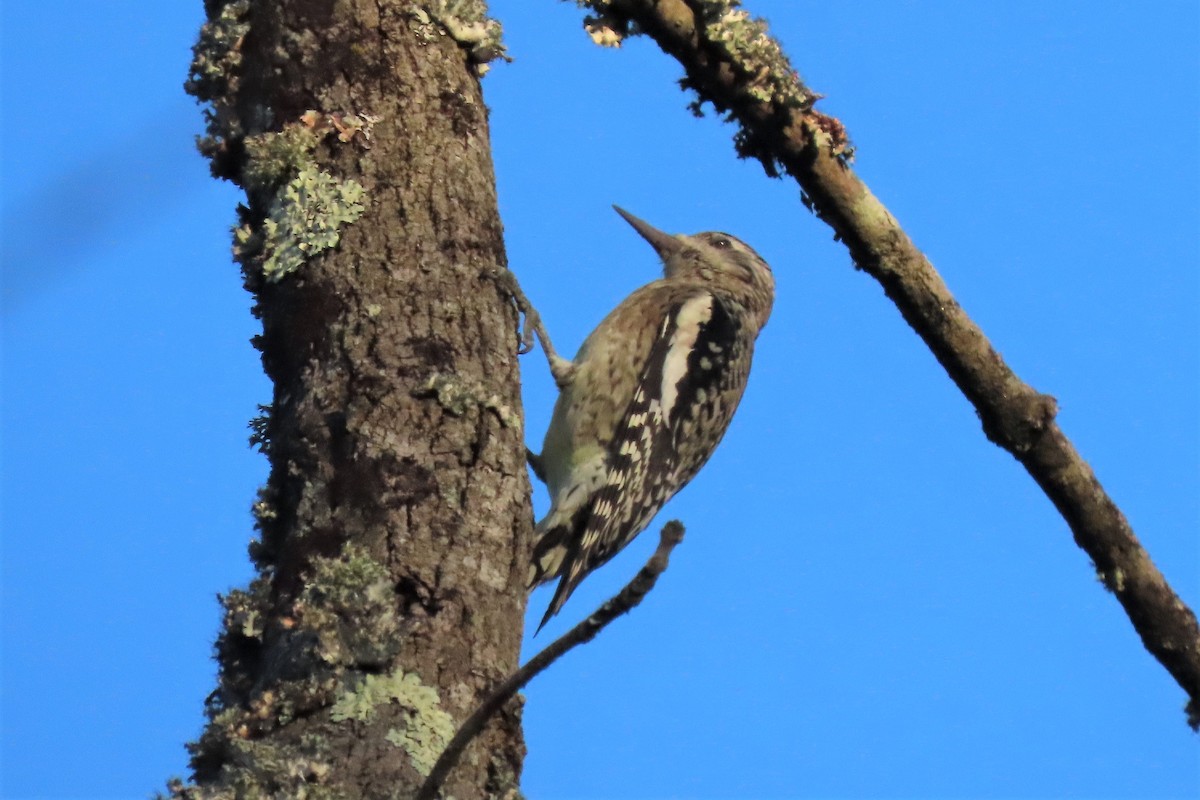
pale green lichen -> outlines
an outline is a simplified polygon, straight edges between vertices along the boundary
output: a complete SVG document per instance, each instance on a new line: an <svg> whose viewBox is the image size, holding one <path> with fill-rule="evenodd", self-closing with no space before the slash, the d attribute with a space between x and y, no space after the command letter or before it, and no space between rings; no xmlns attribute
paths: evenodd
<svg viewBox="0 0 1200 800"><path fill-rule="evenodd" d="M312 578L303 591L297 606L305 626L315 631L317 638L317 653L326 663L347 665L381 664L396 653L399 640L394 587L386 566L373 558L362 548L349 544L338 558L316 558Z"/></svg>
<svg viewBox="0 0 1200 800"><path fill-rule="evenodd" d="M596 44L618 47L622 39L639 32L639 23L668 43L682 33L687 38L696 35L696 55L707 53L700 67L679 82L682 87L698 95L688 106L696 116L703 116L702 105L711 102L718 111L727 114L731 120L740 117L741 127L735 135L735 146L740 157L759 159L771 177L779 176L775 155L759 141L760 125L748 123L747 119L760 119L763 112L786 120L788 114L796 113L815 139L828 139L828 148L846 163L853 159L853 148L840 121L813 109L820 96L806 88L777 41L769 35L767 24L741 8L740 0L691 0L674 3L634 5L602 0L576 0L576 5L596 13L585 18L585 29ZM729 70L737 79L732 91L712 85L711 79L715 69ZM684 53L679 59L687 66L691 57ZM747 106L753 107L755 113L746 117Z"/></svg>
<svg viewBox="0 0 1200 800"><path fill-rule="evenodd" d="M404 727L390 729L385 735L387 740L407 753L414 768L422 775L427 775L455 731L453 720L440 706L439 698L435 690L422 684L418 676L398 669L389 675L366 675L354 691L344 693L333 706L330 718L336 722L353 720L365 723L375 718L380 706L395 703L404 709Z"/></svg>
<svg viewBox="0 0 1200 800"><path fill-rule="evenodd" d="M502 40L503 32L502 27L498 21L487 16L487 3L483 0L425 0L421 4L413 6L409 13L421 24L428 26L434 23L457 43L466 49L478 75L482 76L488 69L488 63L497 59L511 60L507 55L505 46Z"/></svg>
<svg viewBox="0 0 1200 800"><path fill-rule="evenodd" d="M700 5L706 39L720 46L729 58L748 79L747 90L754 99L784 107L809 107L815 99L805 88L776 40L769 35L766 21L753 17L740 7L738 0L701 0Z"/></svg>
<svg viewBox="0 0 1200 800"><path fill-rule="evenodd" d="M269 583L257 577L245 590L235 589L219 598L225 612L224 629L238 634L249 639L260 640L263 634L264 611L269 601Z"/></svg>
<svg viewBox="0 0 1200 800"><path fill-rule="evenodd" d="M250 798L287 798L291 800L346 800L348 795L327 783L333 772L327 741L317 734L305 734L296 744L277 745L265 740L231 736L222 744L227 751L229 765L222 772L219 780L200 786L184 784L179 778L168 781L168 795L158 795L159 799L184 800L246 800Z"/></svg>
<svg viewBox="0 0 1200 800"><path fill-rule="evenodd" d="M246 163L243 169L243 185L249 190L268 190L277 187L307 169L316 169L316 163L313 153L319 141L318 136L309 128L302 125L288 124L281 131L250 136L245 139Z"/></svg>
<svg viewBox="0 0 1200 800"><path fill-rule="evenodd" d="M327 114L311 110L301 116L300 121L287 124L279 131L245 137L245 158L240 180L252 199L257 198L267 206L267 215L259 226L247 214L233 232L235 257L245 265L261 258L261 271L268 281L276 281L298 269L310 256L338 245L341 227L357 220L364 211L365 191L355 180L340 180L319 168L315 155L316 148L325 137L335 134L342 143L356 141L363 147L370 148L372 126L380 117L368 114L337 113Z"/></svg>
<svg viewBox="0 0 1200 800"><path fill-rule="evenodd" d="M268 281L277 281L300 268L309 257L336 246L340 239L340 228L359 219L364 211L365 189L354 180L339 180L328 174L309 167L304 169L278 192L263 223L263 248L265 256L261 270Z"/></svg>
<svg viewBox="0 0 1200 800"><path fill-rule="evenodd" d="M299 122L292 122L276 132L256 133L271 122L267 108L238 110L237 101L243 41L250 28L250 2L237 0L215 7L196 44L185 90L210 105L205 111L208 135L198 142L199 149L212 160L213 175L235 179L246 189L252 204L234 231L234 256L245 265L254 264L268 281L276 281L300 268L309 257L338 245L341 227L357 220L364 211L365 189L354 180L341 180L319 169L313 152L326 134L335 131L342 142L358 141L369 148L372 126L380 118L371 114L306 112ZM239 150L229 145L238 138L244 143L244 159L235 159ZM267 209L260 225L258 209Z"/></svg>
<svg viewBox="0 0 1200 800"><path fill-rule="evenodd" d="M193 47L193 59L190 66L189 78L185 83L185 91L203 100L209 100L214 95L224 92L229 80L241 63L242 57L240 48L243 37L248 33L250 26L247 16L249 9L249 0L235 0L224 5L215 18L202 25L198 41Z"/></svg>
<svg viewBox="0 0 1200 800"><path fill-rule="evenodd" d="M726 57L747 79L747 91L754 99L786 107L809 107L815 99L804 87L778 43L769 35L767 24L741 8L740 0L696 0L688 5L696 11L698 28L704 39L720 48ZM584 19L585 28L593 41L602 46L619 46L622 39L636 32L632 25L633 19L629 12L613 6L610 0L575 0L578 6L597 13Z"/></svg>
<svg viewBox="0 0 1200 800"><path fill-rule="evenodd" d="M224 5L202 26L197 42L193 47L193 57L184 89L199 100L211 104L204 112L207 136L197 139L197 147L203 154L214 158L223 151L226 142L241 134L234 103L242 60L241 43L251 27L248 18L250 7L248 0L235 0Z"/></svg>
<svg viewBox="0 0 1200 800"><path fill-rule="evenodd" d="M417 396L434 396L438 402L446 411L455 416L463 416L469 409L476 407L492 411L504 427L520 430L521 422L519 415L512 410L497 393L489 392L482 385L462 379L458 376L434 372L427 380L423 386L413 392Z"/></svg>

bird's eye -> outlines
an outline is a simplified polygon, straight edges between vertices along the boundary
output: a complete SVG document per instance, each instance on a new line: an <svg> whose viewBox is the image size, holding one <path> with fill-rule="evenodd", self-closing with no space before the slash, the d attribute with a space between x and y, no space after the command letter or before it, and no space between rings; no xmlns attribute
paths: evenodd
<svg viewBox="0 0 1200 800"><path fill-rule="evenodd" d="M725 237L717 237L712 242L713 246L722 249L729 249L731 246L731 241Z"/></svg>

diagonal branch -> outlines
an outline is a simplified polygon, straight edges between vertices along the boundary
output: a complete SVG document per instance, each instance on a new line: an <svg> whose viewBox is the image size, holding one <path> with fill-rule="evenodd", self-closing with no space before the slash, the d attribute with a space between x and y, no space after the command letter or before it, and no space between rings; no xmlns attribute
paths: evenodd
<svg viewBox="0 0 1200 800"><path fill-rule="evenodd" d="M685 527L676 520L671 520L662 528L659 544L652 556L632 580L616 595L565 634L549 645L497 686L461 726L439 757L416 796L416 800L434 800L439 789L467 746L481 731L491 717L497 712L522 688L564 654L578 645L589 642L614 619L636 607L654 586L658 578L667 567L672 549L682 541Z"/></svg>
<svg viewBox="0 0 1200 800"><path fill-rule="evenodd" d="M586 21L589 32L597 42L612 44L635 28L653 38L662 50L678 60L686 72L683 85L697 92L698 103L709 102L737 123L736 145L740 156L757 158L773 178L781 168L798 182L809 205L847 247L857 266L875 278L977 411L987 438L1012 454L1023 465L1070 526L1077 544L1088 554L1105 586L1118 598L1146 647L1188 694L1188 723L1200 728L1200 630L1195 615L1174 592L1134 534L1127 520L1055 421L1056 401L1020 380L954 298L940 276L883 205L848 166L851 150L842 124L812 107L820 97L803 85L763 23L749 18L735 0L578 0L597 14Z"/></svg>

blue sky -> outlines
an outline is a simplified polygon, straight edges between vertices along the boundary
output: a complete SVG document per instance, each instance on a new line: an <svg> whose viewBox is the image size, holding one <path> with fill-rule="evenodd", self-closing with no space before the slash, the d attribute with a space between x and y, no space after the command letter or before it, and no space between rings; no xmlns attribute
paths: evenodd
<svg viewBox="0 0 1200 800"><path fill-rule="evenodd" d="M510 261L564 351L571 352L608 309L657 270L651 250L608 208L614 201L668 231L727 230L752 244L775 267L779 295L742 409L712 463L665 511L689 527L670 569L643 605L527 688L525 789L529 798L976 797L1176 798L1200 793L1200 750L1182 718L1183 693L1149 655L1048 502L1012 458L985 441L973 411L874 284L800 203L797 189L733 158L730 126L688 114L677 67L645 39L614 52L591 46L570 3L494 0L515 63L497 66L484 80ZM219 615L214 595L248 580L249 507L267 464L246 445L246 423L271 392L247 340L256 332L227 242L238 192L212 180L190 144L201 117L181 89L202 3L10 1L2 9L3 326L1 796L143 798L186 767L182 743L199 733ZM841 118L858 147L857 170L906 228L1018 374L1061 404L1061 422L1185 601L1200 605L1200 15L1196 3L891 3L839 4L754 0L829 113ZM654 548L652 533L583 584L526 657L619 588ZM537 448L554 394L539 354L522 360L530 442ZM551 597L543 589L530 601L533 622Z"/></svg>

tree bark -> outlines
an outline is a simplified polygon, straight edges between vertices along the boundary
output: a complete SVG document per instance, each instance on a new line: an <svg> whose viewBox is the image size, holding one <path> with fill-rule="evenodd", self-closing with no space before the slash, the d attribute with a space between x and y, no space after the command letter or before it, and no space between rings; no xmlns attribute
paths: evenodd
<svg viewBox="0 0 1200 800"><path fill-rule="evenodd" d="M256 343L274 387L273 403L253 426L272 468L255 509L260 536L250 549L259 574L249 587L222 597L226 618L217 645L220 683L208 702L209 724L192 750L193 782L171 787L179 797L412 797L458 724L518 664L531 515L523 444L514 307L488 274L506 267L477 58L445 32L453 27L397 0L210 0L188 88L209 106L209 135L200 142L217 176L233 179L248 192L234 246L264 329ZM512 701L473 744L444 788L455 797L505 796L516 792L524 753L518 700Z"/></svg>

